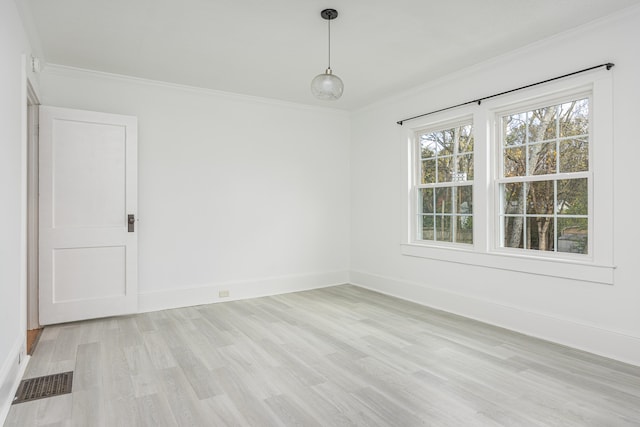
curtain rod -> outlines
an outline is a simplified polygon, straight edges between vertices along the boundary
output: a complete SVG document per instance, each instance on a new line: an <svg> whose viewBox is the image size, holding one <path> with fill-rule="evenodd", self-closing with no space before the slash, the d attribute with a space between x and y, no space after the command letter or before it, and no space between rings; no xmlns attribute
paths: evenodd
<svg viewBox="0 0 640 427"><path fill-rule="evenodd" d="M397 124L402 126L404 122L448 110L471 104L476 103L480 105L482 101L488 99L496 97L542 84L557 80L592 70L604 67L609 71L615 64L609 62L598 65L552 78L513 89L476 99L455 105L433 111L408 118L397 121Z"/></svg>

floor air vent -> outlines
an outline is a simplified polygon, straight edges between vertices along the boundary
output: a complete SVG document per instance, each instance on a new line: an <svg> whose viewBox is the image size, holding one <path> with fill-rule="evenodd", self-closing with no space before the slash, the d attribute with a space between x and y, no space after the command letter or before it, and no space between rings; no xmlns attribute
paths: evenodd
<svg viewBox="0 0 640 427"><path fill-rule="evenodd" d="M45 398L67 394L72 391L73 371L50 375L22 380L16 393L16 395L12 403L15 404Z"/></svg>

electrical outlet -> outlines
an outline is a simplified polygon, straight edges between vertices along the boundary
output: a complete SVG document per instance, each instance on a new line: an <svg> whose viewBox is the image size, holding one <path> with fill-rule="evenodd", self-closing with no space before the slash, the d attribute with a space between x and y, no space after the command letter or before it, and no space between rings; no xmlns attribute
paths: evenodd
<svg viewBox="0 0 640 427"><path fill-rule="evenodd" d="M219 292L219 296L220 298L224 298L229 297L229 291L227 290L220 290Z"/></svg>

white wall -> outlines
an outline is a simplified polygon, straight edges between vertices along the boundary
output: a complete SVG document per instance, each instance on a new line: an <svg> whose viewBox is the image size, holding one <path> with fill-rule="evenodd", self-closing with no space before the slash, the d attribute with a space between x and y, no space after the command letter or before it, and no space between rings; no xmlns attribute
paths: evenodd
<svg viewBox="0 0 640 427"><path fill-rule="evenodd" d="M225 94L53 66L42 72L42 104L138 116L139 131L139 286L141 311L218 301L218 290L229 289L230 300L348 282L349 259L349 151L350 123L347 113L234 95Z"/></svg>
<svg viewBox="0 0 640 427"><path fill-rule="evenodd" d="M640 60L636 43L640 36L640 8L635 8L600 22L574 30L457 73L439 81L362 110L353 115L351 153L351 281L356 284L533 335L640 365L640 229L637 216L638 186L635 174L640 156L637 125L640 108ZM614 258L615 264L614 285L597 284L405 256L400 253L402 234L402 191L407 179L402 172L405 146L402 129L395 121L422 113L506 90L608 61L614 62L614 171Z"/></svg>
<svg viewBox="0 0 640 427"><path fill-rule="evenodd" d="M2 0L0 4L0 423L3 421L11 401L20 372L24 367L24 349L26 333L25 301L26 283L26 271L25 267L26 255L26 150L25 129L26 99L25 88L26 76L23 64L24 55L30 56L30 48L14 1Z"/></svg>

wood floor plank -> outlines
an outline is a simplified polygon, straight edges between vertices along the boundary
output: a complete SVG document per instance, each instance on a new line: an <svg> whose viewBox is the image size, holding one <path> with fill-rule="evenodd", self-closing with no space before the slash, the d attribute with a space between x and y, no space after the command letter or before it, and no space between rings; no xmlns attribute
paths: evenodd
<svg viewBox="0 0 640 427"><path fill-rule="evenodd" d="M292 398L286 395L278 395L267 398L265 401L267 405L271 410L280 420L284 425L291 426L308 426L313 427L322 425L320 419L314 419L311 415L300 408L300 406L295 403Z"/></svg>
<svg viewBox="0 0 640 427"><path fill-rule="evenodd" d="M342 418L337 418L336 423L327 425L342 425L365 426L383 426L388 424L374 412L359 400L354 397L354 394L346 391L341 387L333 383L328 382L312 387L318 394L337 409L339 414L341 414L349 421L345 424L342 424Z"/></svg>
<svg viewBox="0 0 640 427"><path fill-rule="evenodd" d="M640 426L640 367L632 366L352 286L346 285L284 295L46 327L27 369L26 378L73 370L75 381L72 394L12 406L4 426L241 426L418 426L621 426Z"/></svg>
<svg viewBox="0 0 640 427"><path fill-rule="evenodd" d="M226 395L231 399L241 412L249 425L255 426L266 425L279 425L277 417L272 412L267 409L264 399L256 395L252 385L252 381L241 372L237 372L228 368L221 368L214 371L215 374Z"/></svg>
<svg viewBox="0 0 640 427"><path fill-rule="evenodd" d="M37 346L30 360L25 373L24 378L32 378L49 374L49 369L51 365L51 356L55 347L55 341L52 339L43 339L47 331L53 328L45 328Z"/></svg>
<svg viewBox="0 0 640 427"><path fill-rule="evenodd" d="M150 332L147 332L142 335L142 341L146 349L152 364L157 369L163 369L177 366L177 363L173 357L169 347L162 336L158 331L154 331Z"/></svg>
<svg viewBox="0 0 640 427"><path fill-rule="evenodd" d="M102 386L102 377L104 368L101 353L101 343L90 343L78 345L73 381L73 386L74 390L80 391Z"/></svg>
<svg viewBox="0 0 640 427"><path fill-rule="evenodd" d="M51 360L55 362L71 360L75 359L77 347L79 342L80 334L79 335L80 326L76 324L62 327L55 341L55 349L51 356Z"/></svg>
<svg viewBox="0 0 640 427"><path fill-rule="evenodd" d="M135 401L138 409L139 419L139 425L144 426L165 427L176 426L178 425L171 411L169 404L164 396L159 394L148 394L136 398Z"/></svg>
<svg viewBox="0 0 640 427"><path fill-rule="evenodd" d="M200 404L183 373L179 367L168 368L163 369L158 372L164 395L166 396L172 414L179 426L203 426L207 425L207 418Z"/></svg>
<svg viewBox="0 0 640 427"><path fill-rule="evenodd" d="M32 401L19 404L12 406L8 414L4 423L4 427L38 426L37 415L40 402L38 401Z"/></svg>
<svg viewBox="0 0 640 427"><path fill-rule="evenodd" d="M92 389L75 391L72 394L72 404L71 423L74 427L87 426L105 427L109 425L110 417L108 418L105 409L106 400L104 397L104 391L99 386Z"/></svg>
<svg viewBox="0 0 640 427"><path fill-rule="evenodd" d="M222 390L216 382L214 377L204 364L188 346L181 347L172 347L171 351L174 357L181 369L183 374L189 383L193 391L199 400L205 399L217 395L222 394Z"/></svg>
<svg viewBox="0 0 640 427"><path fill-rule="evenodd" d="M203 400L202 402L206 409L205 410L207 417L212 420L210 425L223 426L246 426L251 424L249 422L230 398L226 395L219 395L208 399Z"/></svg>

